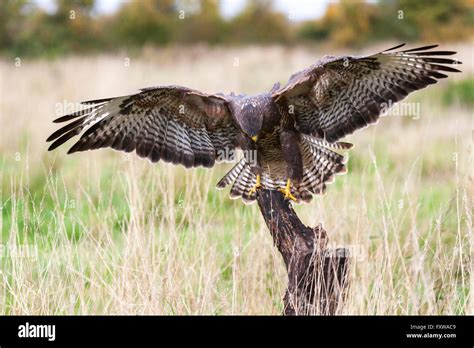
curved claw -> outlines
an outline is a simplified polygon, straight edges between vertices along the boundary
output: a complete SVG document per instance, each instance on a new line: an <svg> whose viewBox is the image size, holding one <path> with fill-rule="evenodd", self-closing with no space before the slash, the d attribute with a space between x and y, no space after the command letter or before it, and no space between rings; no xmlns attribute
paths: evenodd
<svg viewBox="0 0 474 348"><path fill-rule="evenodd" d="M280 188L277 190L285 195L285 199L290 199L296 202L297 200L297 198L291 194L291 180L289 179L288 178L287 183L285 188Z"/></svg>

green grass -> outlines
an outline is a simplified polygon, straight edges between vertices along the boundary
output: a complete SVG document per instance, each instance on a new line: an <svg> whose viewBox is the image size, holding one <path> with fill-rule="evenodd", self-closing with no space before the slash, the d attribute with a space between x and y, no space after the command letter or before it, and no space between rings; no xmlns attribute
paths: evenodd
<svg viewBox="0 0 474 348"><path fill-rule="evenodd" d="M0 259L0 314L280 314L286 282L284 265L256 205L248 206L228 198L228 190L216 191L213 186L232 165L221 165L211 169L186 170L161 163L154 166L147 161L108 150L103 150L66 156L65 149L47 154L44 140L52 129L50 113L56 101L64 98L83 99L90 93L99 97L114 84L114 77L123 73L131 83L147 85L146 78L164 82L171 67L176 76L217 83L202 90L220 90L220 82L250 90L255 86L264 91L266 80L243 78L259 67L255 60L263 54L258 50L240 55L241 70L227 72L230 81L221 81L216 77L213 61L233 62L234 52L195 58L196 75L190 75L187 61L163 63L162 70L153 70L147 61L137 61L125 72L105 58L75 58L65 62L32 62L13 74L5 74L5 86L15 82L19 87L17 96L0 99L2 123L10 127L0 140L0 170L1 242L4 253ZM313 226L321 222L328 232L331 246L347 246L352 252L349 294L342 313L349 314L472 314L472 301L470 296L472 215L472 184L469 177L471 161L471 113L464 102L453 101L445 104L443 94L453 93L462 100L467 100L449 82L423 91L407 101L421 104L419 120L401 116L383 118L380 123L348 138L356 146L350 151L347 175L337 177L324 196L316 197L311 204L297 206L296 210L304 223ZM300 52L282 62L270 47L265 54L265 65L271 64L279 73L296 70L292 62L305 62L311 58ZM11 255L13 248L30 245L38 253L32 257ZM97 64L99 73L92 77L80 70ZM37 93L30 83L31 79L42 82L42 93ZM69 72L74 68L76 76L72 85ZM87 86L79 93L76 86ZM456 85L466 85L462 78ZM100 87L106 78L113 79Z"/></svg>
<svg viewBox="0 0 474 348"><path fill-rule="evenodd" d="M474 107L474 78L469 78L458 81L451 82L444 88L443 97L443 102L447 105L457 103L466 107Z"/></svg>
<svg viewBox="0 0 474 348"><path fill-rule="evenodd" d="M121 263L126 262L124 250L135 232L159 241L149 245L135 245L154 255L150 261L158 274L168 274L169 278L186 271L172 268L192 268L212 249L214 278L212 288L216 297L205 313L221 314L229 313L229 301L240 305L244 313L278 313L281 309L281 297L284 280L281 262L272 247L267 231L255 205L250 206L228 199L227 192L213 190L213 186L225 171L220 169L207 172L203 169L191 172L166 166L153 166L142 160L131 161L128 168L121 168L120 154L115 154L101 164L99 175L76 175L84 160L68 156L62 168L45 175L43 169L25 171L25 163L3 159L3 179L2 240L22 244L36 245L40 257L33 261L3 258L2 271L8 275L6 293L2 306L4 314L23 313L11 291L22 294L23 290L14 287L18 280L13 278L15 263L27 264L34 262L36 271L29 272L28 281L38 285L45 278L58 278L63 282L61 295L39 311L58 314L77 313L113 313L114 309L107 295L91 302L98 287L114 287L120 275ZM411 183L419 185L415 191L406 191L406 171L412 164L393 157L382 139L378 139L373 145L376 164L364 149L355 149L350 158L348 175L339 177L329 188L328 195L316 200L328 208L319 213L329 220L326 226L337 226L338 213L329 207L342 198L349 213L342 212L342 219L347 221L344 231L336 232L336 237L352 244L351 231L361 217L357 202L363 197L367 239L364 243L370 260L378 255L385 239L394 249L402 248L402 254L390 257L390 272L393 278L385 280L394 293L405 301L404 305L389 305L390 310L369 306L370 300L354 305L351 313L465 313L469 291L465 279L467 273L453 266L449 287L444 282L442 265L466 262L451 254L449 261L439 263L439 257L448 257L450 250L461 245L466 249L467 237L463 232L459 241L458 225L467 223L464 213L460 222L456 213L457 185L453 180L443 180L454 175L452 162L447 161L454 148L435 142L425 149L423 159L416 164ZM155 306L161 314L201 313L193 299L199 298L203 268L190 277L182 275L178 281L190 284L178 286L178 298L162 297ZM427 288L427 284L416 282L407 287L406 269L421 249L426 260L423 266L433 277L433 288ZM235 292L236 278L244 277L240 272L252 272L251 281L261 282L258 297L263 297L264 307L245 307L246 299L245 286ZM80 295L66 309L62 301L75 294L73 285L77 280L71 269L81 274ZM128 276L132 279L146 277L140 269L142 250L135 250L137 259ZM139 303L143 294L125 295L132 304L132 312L147 312ZM258 247L257 255L264 259L256 264L245 251L256 243ZM306 221L317 206L298 206L297 210ZM50 257L65 246L70 253L57 255L56 266L49 265ZM108 246L92 251L92 259L87 259L93 243L103 243L106 238ZM160 185L172 187L172 196L166 197L160 190ZM139 199L142 211L138 212L131 208L133 199ZM414 290L422 302L415 305L409 300ZM246 271L240 269L235 259L245 258ZM422 293L434 291L435 299L422 299ZM452 295L456 295L455 304L444 305ZM411 240L414 227L417 234L415 246ZM367 293L370 298L374 284L371 280ZM267 242L256 241L255 232ZM153 261L157 256L163 260L156 265ZM131 165L138 165L139 173L131 169ZM132 187L130 180L136 180L136 188ZM234 312L239 313L238 306L234 304ZM45 161L41 167L51 166Z"/></svg>

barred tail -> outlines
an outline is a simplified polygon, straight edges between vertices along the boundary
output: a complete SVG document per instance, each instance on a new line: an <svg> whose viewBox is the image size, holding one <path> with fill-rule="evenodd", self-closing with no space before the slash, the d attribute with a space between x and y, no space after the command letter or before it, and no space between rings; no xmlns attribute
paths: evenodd
<svg viewBox="0 0 474 348"><path fill-rule="evenodd" d="M347 157L333 150L346 150L351 148L352 144L343 142L329 143L324 140L305 135L303 135L300 144L300 148L303 159L303 179L298 183L292 183L291 189L291 193L296 199L295 203L310 202L314 194L323 194L326 189L326 185L333 182L336 174L343 174L347 171L345 164L347 161ZM241 197L245 204L249 204L255 201L257 194L254 192L250 193L251 189L256 183L256 175L252 173L250 166L243 157L216 185L218 189L222 189L233 183L230 193L230 198L235 199ZM279 178L275 178L271 173L263 173L261 177L261 184L264 189L276 190L285 187L287 178L283 177Z"/></svg>
<svg viewBox="0 0 474 348"><path fill-rule="evenodd" d="M256 193L254 192L250 195L250 191L256 183L256 176L251 172L251 168L247 163L245 158L242 158L217 184L216 186L218 189L222 189L233 183L230 193L230 199L236 199L242 196L242 199L245 204L249 204L254 202L256 198Z"/></svg>
<svg viewBox="0 0 474 348"><path fill-rule="evenodd" d="M353 144L344 142L330 143L325 141L311 136L304 135L300 144L300 148L302 153L304 165L303 174L303 179L298 186L298 190L311 194L310 201L313 194L324 194L328 184L334 182L336 174L344 174L348 171L345 165L347 161L347 156L332 150L346 150L351 148Z"/></svg>

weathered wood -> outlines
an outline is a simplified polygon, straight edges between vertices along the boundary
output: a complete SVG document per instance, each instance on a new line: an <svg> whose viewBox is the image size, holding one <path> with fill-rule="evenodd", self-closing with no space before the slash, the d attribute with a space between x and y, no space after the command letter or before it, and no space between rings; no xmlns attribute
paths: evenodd
<svg viewBox="0 0 474 348"><path fill-rule="evenodd" d="M260 190L257 198L259 207L276 245L283 258L288 274L288 284L284 299L284 315L309 315L314 314L333 315L340 312L348 284L348 271L349 261L347 249L342 248L333 250L327 249L327 235L321 225L311 228L303 224L296 214L288 200L278 191Z"/></svg>

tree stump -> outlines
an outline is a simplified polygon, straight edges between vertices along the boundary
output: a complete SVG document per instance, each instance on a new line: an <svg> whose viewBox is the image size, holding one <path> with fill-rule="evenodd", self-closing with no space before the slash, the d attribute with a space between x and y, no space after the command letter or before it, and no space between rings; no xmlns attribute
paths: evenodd
<svg viewBox="0 0 474 348"><path fill-rule="evenodd" d="M257 198L259 207L272 236L274 243L284 259L288 275L288 284L284 298L284 315L333 315L339 313L342 307L348 284L349 255L347 249L341 248L331 250L326 248L328 240L327 235L321 225L313 228L304 225L296 214L288 200L278 191L260 190Z"/></svg>

